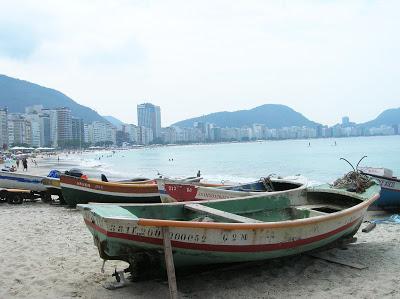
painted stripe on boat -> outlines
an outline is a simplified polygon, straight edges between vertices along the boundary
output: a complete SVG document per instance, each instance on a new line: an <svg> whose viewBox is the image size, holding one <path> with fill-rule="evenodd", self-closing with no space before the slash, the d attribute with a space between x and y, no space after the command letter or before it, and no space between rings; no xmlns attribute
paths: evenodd
<svg viewBox="0 0 400 299"><path fill-rule="evenodd" d="M29 179L22 177L18 177L10 176L0 175L0 179L4 180L8 180L20 182L24 183L41 184L41 182L42 178L34 179Z"/></svg>
<svg viewBox="0 0 400 299"><path fill-rule="evenodd" d="M144 184L126 183L119 183L105 182L94 180L88 180L77 178L65 176L61 176L60 180L61 186L73 188L78 187L82 187L86 190L101 191L117 192L126 193L154 193L159 194L157 184L153 183Z"/></svg>
<svg viewBox="0 0 400 299"><path fill-rule="evenodd" d="M79 186L61 183L61 187L65 189L76 190L91 193L105 195L116 196L129 198L134 197L155 197L159 196L159 193L151 193L147 192L143 193L137 192L136 190L132 190L129 192L123 192L125 193L117 192L100 190L83 187Z"/></svg>
<svg viewBox="0 0 400 299"><path fill-rule="evenodd" d="M290 249L320 241L340 233L356 225L361 222L363 217L360 217L355 220L345 225L326 233L302 239L286 242L270 244L244 245L231 245L209 244L190 243L178 241L171 241L173 247L178 248L197 250L210 251L233 252L251 252L270 251ZM115 232L110 232L85 219L85 223L97 231L109 237L133 241L144 243L148 243L156 245L162 245L163 240L158 238L147 237Z"/></svg>

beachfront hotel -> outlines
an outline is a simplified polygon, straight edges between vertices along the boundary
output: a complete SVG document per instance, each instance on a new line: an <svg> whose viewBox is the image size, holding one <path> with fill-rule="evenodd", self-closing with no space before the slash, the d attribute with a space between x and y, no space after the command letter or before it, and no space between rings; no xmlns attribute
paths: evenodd
<svg viewBox="0 0 400 299"><path fill-rule="evenodd" d="M153 140L157 140L156 139L161 137L161 118L160 107L152 104L150 103L145 103L137 105L138 126L148 128L152 130Z"/></svg>

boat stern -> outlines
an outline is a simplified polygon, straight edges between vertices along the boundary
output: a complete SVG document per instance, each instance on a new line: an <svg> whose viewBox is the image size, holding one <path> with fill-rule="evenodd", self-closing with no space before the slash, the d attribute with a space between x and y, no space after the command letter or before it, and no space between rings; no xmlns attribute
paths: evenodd
<svg viewBox="0 0 400 299"><path fill-rule="evenodd" d="M118 238L119 234L125 233L125 234L130 232L126 231L126 227L132 231L131 232L135 231L139 218L120 206L108 204L107 205L101 204L80 204L76 207L82 214L85 223L92 235L96 246L98 248L100 257L105 260L124 260L119 252L118 245L114 244L113 239Z"/></svg>

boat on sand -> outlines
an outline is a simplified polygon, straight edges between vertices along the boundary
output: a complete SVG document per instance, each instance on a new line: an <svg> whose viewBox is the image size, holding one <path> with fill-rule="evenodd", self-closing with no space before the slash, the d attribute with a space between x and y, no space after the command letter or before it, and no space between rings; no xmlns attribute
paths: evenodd
<svg viewBox="0 0 400 299"><path fill-rule="evenodd" d="M301 192L306 186L307 180L301 176L290 176L292 177L279 178L272 177L260 178L259 180L252 182L243 184L229 185L216 185L200 183L196 183L177 181L166 178L162 178L156 179L162 203L163 202L182 202L206 200L224 199L256 195L260 195L260 193L267 193L271 196L278 196L284 192Z"/></svg>
<svg viewBox="0 0 400 299"><path fill-rule="evenodd" d="M61 189L64 200L70 207L74 207L78 204L84 204L89 202L110 203L155 203L160 202L159 192L155 180L151 180L146 178L141 178L117 182L111 182L72 176L68 175L61 175L60 180Z"/></svg>
<svg viewBox="0 0 400 299"><path fill-rule="evenodd" d="M400 209L400 178L393 176L393 171L389 169L385 168L365 167L360 167L359 170L363 173L376 180L381 184L381 193L380 197L378 201L376 201L375 205L383 209Z"/></svg>
<svg viewBox="0 0 400 299"><path fill-rule="evenodd" d="M167 233L171 243L175 267L194 265L254 261L298 254L333 244L342 239L350 238L356 233L362 222L368 207L379 198L380 187L378 183L373 182L368 188L360 194L324 185L306 188L297 193L285 192L278 197L269 197L266 193L238 198L159 204L106 205L98 204L78 205L85 222L93 237L101 258L105 260L121 260L130 264L126 272L137 273L139 264L144 264L147 269L160 267L165 267L163 255L163 241Z"/></svg>

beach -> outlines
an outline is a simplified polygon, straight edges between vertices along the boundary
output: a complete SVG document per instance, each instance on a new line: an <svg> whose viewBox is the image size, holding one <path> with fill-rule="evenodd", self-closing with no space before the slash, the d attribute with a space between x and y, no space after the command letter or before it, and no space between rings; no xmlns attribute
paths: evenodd
<svg viewBox="0 0 400 299"><path fill-rule="evenodd" d="M101 271L102 263L90 233L86 227L78 210L64 207L57 204L47 204L37 201L14 205L0 202L0 234L2 238L0 244L0 264L2 265L0 273L0 298L168 298L168 280L160 278L137 282L129 282L127 287L111 291L104 288L104 284L116 280L111 276L115 268L122 270L128 265L123 262L111 261L106 262L104 274ZM400 224L381 224L369 233L358 232L355 236L359 239L345 248L332 251L335 255L353 263L364 265L365 269L358 269L312 257L306 254L261 262L221 266L212 270L201 270L188 273L177 271L177 282L180 298L327 298L338 297L375 298L379 297L398 298L400 294L398 287L400 280L398 273L400 266ZM59 162L57 156L37 158L37 167L29 163L28 173L46 175L50 169L67 169L81 165L75 156L68 157L61 153ZM366 218L373 219L387 217L391 214L380 211L370 211ZM362 228L368 224L363 223Z"/></svg>
<svg viewBox="0 0 400 299"><path fill-rule="evenodd" d="M111 276L116 266L120 271L127 265L122 262L107 261L105 269L105 274L101 273L102 261L79 211L61 206L36 202L17 205L0 204L0 232L2 239L0 246L2 271L0 271L0 298L166 298L168 294L168 285L166 280L160 279L138 282L129 282L127 287L111 291L102 286L105 282L115 280ZM227 266L211 271L196 273L177 275L178 290L182 298L269 298L300 297L323 298L340 297L375 298L379 297L398 298L400 278L398 274L400 267L400 226L393 224L380 224L370 233L357 233L358 242L348 246L348 250L338 250L338 255L356 263L363 264L369 268L361 270L329 262L304 255L231 267Z"/></svg>

